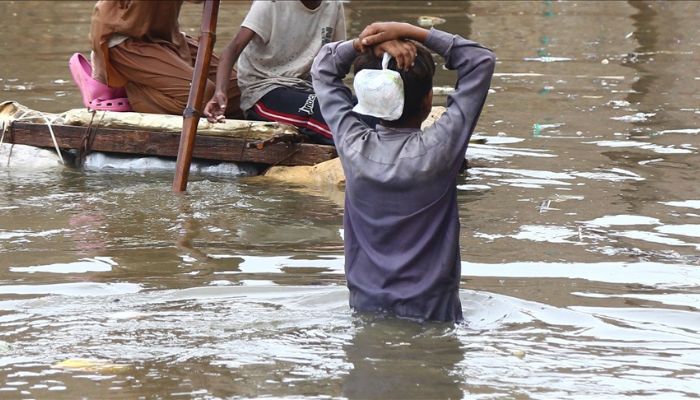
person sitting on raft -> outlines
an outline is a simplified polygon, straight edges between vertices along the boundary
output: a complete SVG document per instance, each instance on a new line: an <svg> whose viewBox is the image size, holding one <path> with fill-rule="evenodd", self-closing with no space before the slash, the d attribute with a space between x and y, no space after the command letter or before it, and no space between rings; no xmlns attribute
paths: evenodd
<svg viewBox="0 0 700 400"><path fill-rule="evenodd" d="M312 61L322 45L333 41L344 40L346 36L343 5L338 1L301 0L297 1L254 1L238 32L222 52L221 67L217 76L215 93L205 108L204 114L212 122L222 119L224 110L229 107L227 93L230 83L226 76L238 61L238 81L241 91L240 105L247 119L279 122L293 125L314 142L333 145L332 135L322 116L314 95L309 73Z"/></svg>
<svg viewBox="0 0 700 400"><path fill-rule="evenodd" d="M173 114L182 114L187 102L199 42L180 31L178 19L183 0L99 0L95 5L91 23L90 36L93 54L92 59L93 68L92 73L94 79L113 88L125 88L127 97L133 111L148 113ZM222 79L226 81L226 88L223 92L227 103L224 113L228 118L242 118L239 106L240 92L237 85L236 72L229 68ZM218 58L212 55L205 97L210 98L214 92L214 82L217 76ZM85 103L94 100L88 79L84 79L82 90Z"/></svg>
<svg viewBox="0 0 700 400"><path fill-rule="evenodd" d="M434 29L429 31L406 23L375 23L366 27L356 40L327 44L315 59L311 72L320 107L333 134L346 179L344 223L345 269L350 294L349 303L355 311L378 313L419 320L458 321L463 319L459 290L461 273L459 241L460 224L456 196L456 178L488 92L496 58L491 51L472 41ZM421 125L431 110L433 77L435 66L431 53L420 45L416 55L396 54L387 64L388 71L372 71L361 67L380 68L378 60L362 61L362 57L375 57L365 49L394 39L410 39L421 43L446 59L446 68L457 70L458 77L455 92L448 97L446 111L432 126L421 132ZM358 57L354 85L359 102L355 109L351 92L342 81ZM357 114L371 114L381 119L375 130L363 123Z"/></svg>

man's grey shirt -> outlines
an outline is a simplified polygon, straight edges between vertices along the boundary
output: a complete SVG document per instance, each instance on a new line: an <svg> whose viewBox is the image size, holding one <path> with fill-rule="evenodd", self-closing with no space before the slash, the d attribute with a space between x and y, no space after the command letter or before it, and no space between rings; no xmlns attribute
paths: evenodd
<svg viewBox="0 0 700 400"><path fill-rule="evenodd" d="M374 130L364 124L353 111L352 94L342 81L358 54L350 41L330 43L322 48L312 67L313 84L325 119L332 132L346 178L344 223L346 276L350 293L350 307L363 312L384 312L398 316L426 320L457 321L463 318L458 292L461 275L459 241L460 226L456 198L456 178L464 159L468 143L486 99L496 59L491 51L472 41L433 29L425 42L426 47L444 57L448 69L457 69L458 79L455 92L448 97L446 111L434 125L422 131L418 129L393 129L379 125Z"/></svg>

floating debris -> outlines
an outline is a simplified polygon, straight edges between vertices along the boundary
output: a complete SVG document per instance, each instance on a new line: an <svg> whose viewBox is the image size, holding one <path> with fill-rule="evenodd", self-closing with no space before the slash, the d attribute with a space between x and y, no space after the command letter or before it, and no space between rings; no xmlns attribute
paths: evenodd
<svg viewBox="0 0 700 400"><path fill-rule="evenodd" d="M619 121L632 123L643 122L647 121L650 118L655 116L655 113L645 113L639 112L632 115L621 116L619 117L611 117L610 119Z"/></svg>
<svg viewBox="0 0 700 400"><path fill-rule="evenodd" d="M570 61L574 60L572 58L564 57L542 56L538 56L540 57L527 57L522 60L527 61L536 61L545 63L554 62L561 62Z"/></svg>
<svg viewBox="0 0 700 400"><path fill-rule="evenodd" d="M4 341L0 341L0 354L9 353L12 349L12 345L9 343Z"/></svg>
<svg viewBox="0 0 700 400"><path fill-rule="evenodd" d="M103 360L91 359L81 359L77 358L75 359L67 359L57 363L51 367L55 368L84 371L101 372L116 372L125 370L131 367L129 364L115 364Z"/></svg>
<svg viewBox="0 0 700 400"><path fill-rule="evenodd" d="M433 94L438 96L443 95L448 95L454 93L455 90L454 87L448 86L437 86L433 87Z"/></svg>
<svg viewBox="0 0 700 400"><path fill-rule="evenodd" d="M688 134L700 134L700 128L689 128L685 129L671 129L663 130L653 133L652 136L667 134L671 133Z"/></svg>
<svg viewBox="0 0 700 400"><path fill-rule="evenodd" d="M606 103L607 106L610 106L614 108L626 107L630 106L630 102L629 102L625 100L611 100Z"/></svg>
<svg viewBox="0 0 700 400"><path fill-rule="evenodd" d="M418 25L422 27L431 27L433 26L442 24L446 22L447 21L443 18L431 16L420 16L417 21Z"/></svg>
<svg viewBox="0 0 700 400"><path fill-rule="evenodd" d="M524 358L526 354L525 351L515 349L517 350L511 350L511 354L516 357L522 359Z"/></svg>

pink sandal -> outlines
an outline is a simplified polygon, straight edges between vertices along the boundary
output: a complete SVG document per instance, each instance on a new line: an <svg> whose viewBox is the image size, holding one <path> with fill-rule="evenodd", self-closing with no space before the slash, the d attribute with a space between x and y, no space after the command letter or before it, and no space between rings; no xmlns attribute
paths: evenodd
<svg viewBox="0 0 700 400"><path fill-rule="evenodd" d="M76 53L70 58L69 65L69 69L74 80L81 92L83 103L87 108L94 110L98 110L122 112L133 111L126 97L126 92L124 88L112 88L92 78L92 68L88 60L81 53Z"/></svg>

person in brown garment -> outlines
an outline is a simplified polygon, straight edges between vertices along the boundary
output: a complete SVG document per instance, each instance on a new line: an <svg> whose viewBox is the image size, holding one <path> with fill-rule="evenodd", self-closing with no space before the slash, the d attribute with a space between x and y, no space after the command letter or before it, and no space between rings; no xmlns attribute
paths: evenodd
<svg viewBox="0 0 700 400"><path fill-rule="evenodd" d="M178 17L184 0L98 0L95 6L91 22L90 38L92 45L93 78L112 87L125 87L129 102L134 111L150 113L181 114L186 106L199 42L179 31ZM237 83L236 70L231 73L228 88L228 106L224 115L229 118L243 118L239 106L240 93ZM204 98L210 98L214 93L218 60L217 56L212 56Z"/></svg>

